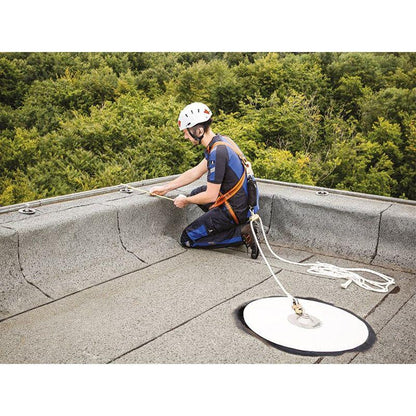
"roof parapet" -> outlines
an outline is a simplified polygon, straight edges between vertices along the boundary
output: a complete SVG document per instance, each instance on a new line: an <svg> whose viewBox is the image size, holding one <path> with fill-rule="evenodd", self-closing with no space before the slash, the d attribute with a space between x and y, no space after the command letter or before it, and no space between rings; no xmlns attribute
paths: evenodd
<svg viewBox="0 0 416 416"><path fill-rule="evenodd" d="M19 205L5 208L14 208L0 215L0 320L15 314L137 270L184 251L178 241L182 228L201 214L197 206L190 206L183 210L176 209L172 203L137 193L120 193L120 185L97 190L39 201L38 209L35 215L26 216L15 212ZM415 248L416 242L416 204L408 201L350 193L259 179L261 215L270 239L280 245L362 261L366 263L415 272L416 268ZM174 176L130 184L136 188L171 180ZM181 188L180 193L189 193L193 186ZM329 194L317 195L319 190L326 190Z"/></svg>

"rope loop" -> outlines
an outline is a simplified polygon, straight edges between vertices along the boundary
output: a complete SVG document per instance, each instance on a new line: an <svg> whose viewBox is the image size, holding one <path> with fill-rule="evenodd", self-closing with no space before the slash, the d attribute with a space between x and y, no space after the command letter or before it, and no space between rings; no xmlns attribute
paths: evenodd
<svg viewBox="0 0 416 416"><path fill-rule="evenodd" d="M342 288L346 289L352 282L356 284L360 287L367 290L377 292L384 293L388 292L390 286L395 284L395 280L391 277L379 272L370 269L360 268L345 268L326 263L317 262L315 263L301 263L290 261L278 256L272 249L267 239L263 224L260 216L257 213L256 217L250 218L250 222L252 230L256 243L263 258L270 270L271 268L261 249L255 232L254 231L253 222L258 220L262 231L263 237L268 249L274 257L283 262L304 267L309 267L307 272L313 275L331 278L347 279L341 286ZM374 280L364 277L357 273L359 272L371 273L381 278L381 280ZM288 297L289 295L287 291L286 291L273 273L273 276Z"/></svg>

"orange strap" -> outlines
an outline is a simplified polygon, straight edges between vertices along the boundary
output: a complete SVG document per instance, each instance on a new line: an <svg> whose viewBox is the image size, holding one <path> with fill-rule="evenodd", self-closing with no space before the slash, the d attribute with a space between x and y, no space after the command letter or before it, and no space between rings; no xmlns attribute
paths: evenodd
<svg viewBox="0 0 416 416"><path fill-rule="evenodd" d="M243 185L246 171L245 168L241 177L235 186L226 193L224 194L220 194L214 204L209 208L212 209L221 205L225 203L226 206L236 224L240 224L231 206L227 201L236 194L240 190ZM231 144L224 142L215 142L210 149L209 152L211 152L213 148L219 145L224 145L229 147L235 151L244 165L243 157L242 153L235 148Z"/></svg>
<svg viewBox="0 0 416 416"><path fill-rule="evenodd" d="M234 211L228 201L226 201L224 202L235 223L238 225L239 223L238 219Z"/></svg>

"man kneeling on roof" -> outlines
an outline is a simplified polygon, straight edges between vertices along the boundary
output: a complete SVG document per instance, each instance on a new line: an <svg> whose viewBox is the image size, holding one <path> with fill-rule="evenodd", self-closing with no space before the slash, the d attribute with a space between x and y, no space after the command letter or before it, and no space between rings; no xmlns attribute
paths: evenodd
<svg viewBox="0 0 416 416"><path fill-rule="evenodd" d="M180 238L181 244L185 247L200 248L216 248L243 245L251 249L251 258L257 258L259 252L252 234L248 218L259 210L258 201L259 197L252 170L240 149L229 137L214 133L211 128L212 118L212 112L205 104L196 102L187 106L181 111L178 121L179 129L184 132L184 137L194 145L201 145L205 147L204 158L199 164L183 173L177 178L165 185L153 187L150 192L155 195L164 195L168 192L192 183L208 172L207 179L207 185L194 189L188 197L181 195L174 200L175 207L183 208L189 204L197 204L205 213L185 228Z"/></svg>

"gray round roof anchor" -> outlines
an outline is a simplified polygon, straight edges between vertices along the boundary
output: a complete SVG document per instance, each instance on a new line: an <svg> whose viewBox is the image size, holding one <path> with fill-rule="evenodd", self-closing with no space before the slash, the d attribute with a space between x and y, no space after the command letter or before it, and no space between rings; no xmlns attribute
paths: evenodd
<svg viewBox="0 0 416 416"><path fill-rule="evenodd" d="M120 191L121 192L129 194L133 193L133 190L126 186L125 186L121 188Z"/></svg>
<svg viewBox="0 0 416 416"><path fill-rule="evenodd" d="M318 191L316 191L316 195L322 196L329 195L329 192L322 190Z"/></svg>
<svg viewBox="0 0 416 416"><path fill-rule="evenodd" d="M31 208L30 208L28 204L26 204L24 208L18 210L18 212L23 214L30 215L35 214L36 210Z"/></svg>

